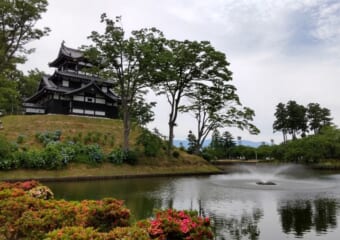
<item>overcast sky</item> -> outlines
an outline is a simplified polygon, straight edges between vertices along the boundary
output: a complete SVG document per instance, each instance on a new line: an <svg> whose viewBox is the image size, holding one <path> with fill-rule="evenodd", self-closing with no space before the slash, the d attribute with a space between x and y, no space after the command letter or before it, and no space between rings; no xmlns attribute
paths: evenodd
<svg viewBox="0 0 340 240"><path fill-rule="evenodd" d="M36 48L36 52L28 57L29 61L21 68L26 70L37 68L51 74L54 70L47 66L57 55L61 42L65 40L66 46L76 48L89 43L87 38L93 30L101 31L104 25L99 22L101 13L106 12L109 17L121 16L126 32L146 27L156 27L162 31L167 38L197 40L209 40L216 49L225 53L230 64L230 69L233 73L233 82L243 104L255 110L256 115L254 123L261 130L261 134L255 136L233 129L229 129L234 135L248 140L269 142L273 138L277 143L283 140L280 133L273 134L273 126L275 106L280 102L285 103L291 99L305 105L311 102L316 102L331 110L335 125L339 126L340 114L340 1L334 0L168 0L50 0L48 9L37 26L48 26L52 30L49 36L30 44ZM157 99L158 105L155 109L156 118L149 128L157 127L163 134L168 135L167 120L169 107L163 99ZM196 131L193 119L189 116L181 116L178 120L178 126L175 130L175 139L186 139L189 129Z"/></svg>

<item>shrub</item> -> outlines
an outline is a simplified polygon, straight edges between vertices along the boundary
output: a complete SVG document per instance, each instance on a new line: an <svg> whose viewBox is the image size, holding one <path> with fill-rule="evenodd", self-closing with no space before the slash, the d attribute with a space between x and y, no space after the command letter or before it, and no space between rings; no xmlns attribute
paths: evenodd
<svg viewBox="0 0 340 240"><path fill-rule="evenodd" d="M65 239L72 240L79 240L90 239L94 240L103 239L102 234L90 227L88 228L81 227L77 227L73 226L75 227L67 227L55 230L47 234L45 240L67 240Z"/></svg>
<svg viewBox="0 0 340 240"><path fill-rule="evenodd" d="M108 159L111 163L116 164L118 165L123 163L125 160L125 152L120 148L116 148L118 149L114 149L108 156Z"/></svg>
<svg viewBox="0 0 340 240"><path fill-rule="evenodd" d="M123 201L110 198L96 201L92 200L88 200L79 202L70 202L62 200L50 200L38 199L41 197L45 198L43 193L49 192L45 186L41 186L36 181L31 182L17 183L0 183L0 238L3 237L6 239L44 239L45 234L59 228L77 226L85 228L94 228L99 231L109 231L117 227L125 227L129 225L130 211L123 205ZM61 239L71 239L66 237ZM97 238L101 240L106 238Z"/></svg>
<svg viewBox="0 0 340 240"><path fill-rule="evenodd" d="M201 155L203 158L204 159L207 161L209 161L209 162L214 159L214 155L207 151L203 151L201 154Z"/></svg>
<svg viewBox="0 0 340 240"><path fill-rule="evenodd" d="M24 135L19 135L17 138L16 142L17 144L21 144L24 143L26 136Z"/></svg>
<svg viewBox="0 0 340 240"><path fill-rule="evenodd" d="M13 148L12 144L7 141L5 137L1 136L0 137L0 159L4 159L9 157L11 153Z"/></svg>
<svg viewBox="0 0 340 240"><path fill-rule="evenodd" d="M109 233L105 234L103 239L111 240L112 239L116 239L133 240L137 240L135 239L142 240L149 240L150 238L148 232L144 229L137 227L117 227L110 231Z"/></svg>
<svg viewBox="0 0 340 240"><path fill-rule="evenodd" d="M119 165L120 164L125 163L133 165L137 163L138 159L137 153L136 152L132 150L125 151L122 149L119 148L115 149L109 154L107 158L111 163Z"/></svg>
<svg viewBox="0 0 340 240"><path fill-rule="evenodd" d="M162 148L163 144L162 140L156 135L152 133L148 130L147 129L143 129L141 133L138 137L137 140L137 144L139 144L143 146L144 148L144 154L149 157L153 157L157 156Z"/></svg>
<svg viewBox="0 0 340 240"><path fill-rule="evenodd" d="M137 163L138 159L137 153L136 152L132 150L129 150L125 152L125 162L128 164L133 165Z"/></svg>
<svg viewBox="0 0 340 240"><path fill-rule="evenodd" d="M31 193L37 189L46 188L35 181L26 181L28 182L8 183L0 183L0 239L29 239L36 240L40 239L55 240L78 240L85 239L112 240L116 239L133 240L137 239L141 240L152 239L186 239L190 240L213 239L209 218L198 217L196 212L186 211L178 211L170 209L157 212L155 218L137 222L136 226L129 226L130 211L123 205L123 201L110 198L99 200L87 200L79 202L74 201L70 202L63 200L46 200L33 197Z"/></svg>
<svg viewBox="0 0 340 240"><path fill-rule="evenodd" d="M20 167L20 161L17 159L13 157L6 159L0 159L0 170L12 170L16 169Z"/></svg>
<svg viewBox="0 0 340 240"><path fill-rule="evenodd" d="M51 142L60 141L61 136L62 132L59 130L57 130L53 132L48 131L40 133L36 133L36 139L41 143L46 146L47 144Z"/></svg>
<svg viewBox="0 0 340 240"><path fill-rule="evenodd" d="M100 201L86 200L81 202L82 210L87 208L88 214L85 223L85 227L94 227L100 231L109 231L113 228L119 226L129 226L130 211L123 205L123 201L110 198L106 198Z"/></svg>
<svg viewBox="0 0 340 240"><path fill-rule="evenodd" d="M174 158L179 158L180 154L178 151L174 151L172 154Z"/></svg>
<svg viewBox="0 0 340 240"><path fill-rule="evenodd" d="M213 235L212 230L210 226L210 222L209 218L203 218L198 216L197 212L191 211L179 211L171 209L156 212L156 217L153 219L145 221L141 221L137 224L142 228L146 228L151 238L162 239L185 239L189 240L204 239L213 239Z"/></svg>
<svg viewBox="0 0 340 240"><path fill-rule="evenodd" d="M100 233L91 227L87 228L81 227L67 227L55 230L47 234L45 240L63 240L67 239L72 240L81 240L85 239L100 240L112 240L116 239L131 240L148 240L150 239L149 235L146 230L136 227L118 227L107 233Z"/></svg>
<svg viewBox="0 0 340 240"><path fill-rule="evenodd" d="M45 164L45 169L59 169L63 167L68 163L67 161L62 154L61 149L62 148L61 144L51 142L40 152L41 158Z"/></svg>
<svg viewBox="0 0 340 240"><path fill-rule="evenodd" d="M87 152L90 163L102 163L104 159L104 155L101 149L98 144L95 144L87 146Z"/></svg>

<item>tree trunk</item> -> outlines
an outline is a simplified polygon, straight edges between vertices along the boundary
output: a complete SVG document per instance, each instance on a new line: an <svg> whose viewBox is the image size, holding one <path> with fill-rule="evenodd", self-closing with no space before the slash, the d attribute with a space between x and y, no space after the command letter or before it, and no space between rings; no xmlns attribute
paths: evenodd
<svg viewBox="0 0 340 240"><path fill-rule="evenodd" d="M123 107L124 107L123 110L123 149L124 151L128 151L129 149L129 138L131 126L130 120L130 116L127 104L124 104Z"/></svg>
<svg viewBox="0 0 340 240"><path fill-rule="evenodd" d="M169 133L168 146L167 153L169 157L171 154L172 149L173 145L174 133L174 129L175 123L173 121L169 121Z"/></svg>

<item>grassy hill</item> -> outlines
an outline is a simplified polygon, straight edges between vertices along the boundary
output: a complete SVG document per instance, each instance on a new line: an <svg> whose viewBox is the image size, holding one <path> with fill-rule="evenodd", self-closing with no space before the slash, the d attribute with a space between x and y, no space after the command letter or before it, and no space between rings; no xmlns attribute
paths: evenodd
<svg viewBox="0 0 340 240"><path fill-rule="evenodd" d="M122 144L122 140L123 128L121 120L92 118L77 116L53 115L13 115L0 118L3 124L3 128L0 132L5 138L12 142L16 142L20 149L40 149L44 146L37 140L36 134L59 131L61 132L61 141L76 141L85 144L91 144L95 143L99 145L105 153L109 153L114 149L120 148ZM77 163L71 164L65 169L59 170L15 170L0 173L0 179L9 179L17 177L22 178L28 178L35 177L40 178L57 177L98 176L109 176L151 174L199 173L200 172L216 172L217 169L199 157L182 152L178 158L168 157L163 149L159 157L146 157L141 154L138 158L138 164L134 166L124 164L119 166L108 163L105 163L100 166L85 166ZM136 145L136 139L140 132L140 127L135 127L131 132L131 148L139 151L142 147Z"/></svg>
<svg viewBox="0 0 340 240"><path fill-rule="evenodd" d="M61 131L61 140L78 140L87 143L91 143L95 142L101 146L104 150L108 150L113 147L122 145L122 121L118 120L108 119L92 118L77 116L55 115L11 115L0 118L2 119L4 129L0 130L0 134L4 135L9 141L17 142L22 137L22 146L27 147L40 148L41 144L36 139L36 134L47 132ZM138 134L138 129L134 129L131 134L131 139L133 144Z"/></svg>

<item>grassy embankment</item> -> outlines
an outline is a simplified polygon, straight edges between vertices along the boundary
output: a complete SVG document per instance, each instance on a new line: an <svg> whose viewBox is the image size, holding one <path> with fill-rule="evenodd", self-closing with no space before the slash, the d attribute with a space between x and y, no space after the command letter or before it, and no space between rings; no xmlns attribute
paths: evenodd
<svg viewBox="0 0 340 240"><path fill-rule="evenodd" d="M1 118L3 123L4 129L0 130L0 134L6 137L9 141L18 142L19 135L23 140L19 143L19 148L23 149L42 148L42 146L36 139L35 135L40 132L61 130L61 141L73 140L75 138L85 141L91 136L95 135L99 136L95 143L99 144L105 153L109 153L114 148L120 147L122 143L122 123L120 120L102 119L59 115L47 115L25 116L6 116ZM7 171L0 171L0 179L32 179L85 177L124 176L139 175L143 175L199 173L203 173L218 172L218 169L197 156L190 155L184 152L180 152L179 158L168 157L164 154L156 158L139 157L138 165L133 166L125 164L119 165L114 165L110 163L104 163L97 166L93 166L77 163L71 163L66 168L59 170L34 170L22 169ZM138 126L131 131L131 142L132 148L136 149L141 147L136 145L136 139L139 133ZM94 143L92 139L88 143Z"/></svg>

